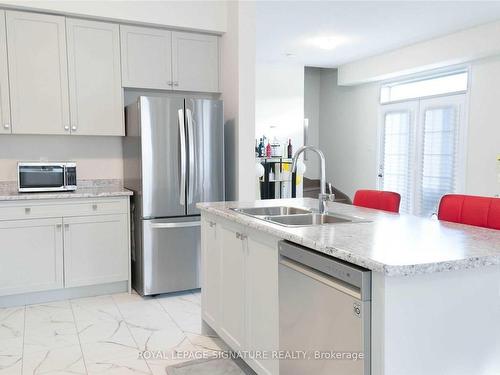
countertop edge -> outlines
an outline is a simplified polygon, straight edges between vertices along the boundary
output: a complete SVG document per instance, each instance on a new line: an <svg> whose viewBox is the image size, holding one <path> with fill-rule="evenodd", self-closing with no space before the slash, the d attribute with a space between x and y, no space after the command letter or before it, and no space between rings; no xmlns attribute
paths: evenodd
<svg viewBox="0 0 500 375"><path fill-rule="evenodd" d="M226 212L227 208L212 207L200 204L196 206L203 212L217 216L230 221L236 222L266 233L307 247L331 256L385 275L391 277L411 276L461 270L471 269L489 266L500 265L500 256L495 256L473 257L465 259L408 265L390 265L378 262L347 250L340 249L329 246L319 246L315 241L306 239L300 236L284 232L271 226L273 224L262 224L260 219L250 217L242 214L238 214L231 212Z"/></svg>

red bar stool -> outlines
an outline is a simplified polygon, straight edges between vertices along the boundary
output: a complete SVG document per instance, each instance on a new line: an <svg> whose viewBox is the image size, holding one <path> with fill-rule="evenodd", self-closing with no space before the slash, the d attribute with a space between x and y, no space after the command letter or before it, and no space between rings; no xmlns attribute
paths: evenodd
<svg viewBox="0 0 500 375"><path fill-rule="evenodd" d="M397 213L399 213L399 209L401 197L399 193L387 191L369 190L358 190L355 194L353 202L354 205L357 206L381 210Z"/></svg>
<svg viewBox="0 0 500 375"><path fill-rule="evenodd" d="M446 221L470 225L500 230L500 198L486 197L466 195L451 194L442 196L439 206L438 213L438 219Z"/></svg>

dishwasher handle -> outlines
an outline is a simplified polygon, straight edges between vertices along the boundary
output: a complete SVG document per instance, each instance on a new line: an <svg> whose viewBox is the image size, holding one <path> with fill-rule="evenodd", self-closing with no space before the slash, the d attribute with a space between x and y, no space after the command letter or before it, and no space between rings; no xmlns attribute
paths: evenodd
<svg viewBox="0 0 500 375"><path fill-rule="evenodd" d="M360 289L349 285L346 283L329 276L311 268L303 265L293 260L287 258L282 255L280 259L280 264L326 285L359 300L362 298Z"/></svg>

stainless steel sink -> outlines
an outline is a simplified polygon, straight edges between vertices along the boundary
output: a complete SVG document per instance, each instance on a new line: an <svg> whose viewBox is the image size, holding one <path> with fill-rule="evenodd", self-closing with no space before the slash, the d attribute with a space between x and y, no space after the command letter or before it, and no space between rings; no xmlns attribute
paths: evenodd
<svg viewBox="0 0 500 375"><path fill-rule="evenodd" d="M278 206L274 207L265 207L243 208L233 208L234 211L252 216L292 216L300 214L309 214L312 212L306 209L284 206Z"/></svg>
<svg viewBox="0 0 500 375"><path fill-rule="evenodd" d="M298 226L307 226L327 224L354 223L352 222L363 222L364 220L359 218L343 216L339 216L331 214L309 213L311 214L304 214L285 216L270 216L265 218L265 220L273 223L289 227Z"/></svg>
<svg viewBox="0 0 500 375"><path fill-rule="evenodd" d="M277 206L273 207L263 207L241 208L231 208L233 211L272 223L288 227L313 226L313 225L332 224L350 223L367 222L363 218L340 215L331 213L321 214L308 209L285 206Z"/></svg>

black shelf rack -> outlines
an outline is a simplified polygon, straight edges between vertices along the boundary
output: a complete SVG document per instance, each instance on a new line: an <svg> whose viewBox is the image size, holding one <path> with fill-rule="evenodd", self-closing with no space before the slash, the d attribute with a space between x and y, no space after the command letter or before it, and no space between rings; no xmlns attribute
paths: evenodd
<svg viewBox="0 0 500 375"><path fill-rule="evenodd" d="M295 178L295 173L293 173L291 179L289 178L283 179L284 165L289 165L291 169L292 161L293 159L275 156L273 157L257 157L256 160L264 166L264 176L260 178L260 193L261 199L290 198L288 197L283 197L284 185L287 183L291 185L291 197L296 197ZM279 179L270 180L269 175L272 170L275 176L279 170ZM278 188L278 195L277 193Z"/></svg>

